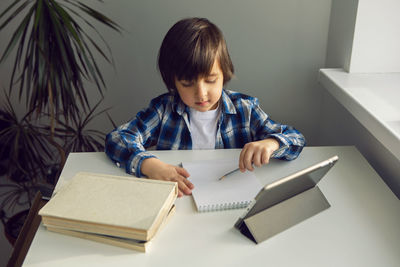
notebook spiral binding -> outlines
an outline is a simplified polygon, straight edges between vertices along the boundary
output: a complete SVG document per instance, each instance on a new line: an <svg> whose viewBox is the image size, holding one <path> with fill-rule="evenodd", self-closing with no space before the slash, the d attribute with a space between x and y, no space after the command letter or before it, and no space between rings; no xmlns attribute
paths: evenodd
<svg viewBox="0 0 400 267"><path fill-rule="evenodd" d="M237 202L220 204L204 205L198 207L199 210L197 211L202 212L207 212L218 211L234 209L240 209L245 208L252 202L250 201L244 201L242 202Z"/></svg>

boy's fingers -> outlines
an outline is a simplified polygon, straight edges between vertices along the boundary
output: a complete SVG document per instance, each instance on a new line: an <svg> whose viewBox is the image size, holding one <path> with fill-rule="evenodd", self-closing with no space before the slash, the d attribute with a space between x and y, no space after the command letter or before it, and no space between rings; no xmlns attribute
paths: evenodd
<svg viewBox="0 0 400 267"><path fill-rule="evenodd" d="M262 164L267 164L269 163L269 159L270 157L266 151L265 150L262 154L262 158L261 161L262 159Z"/></svg>
<svg viewBox="0 0 400 267"><path fill-rule="evenodd" d="M182 192L183 193L187 195L191 194L191 189L187 186L185 182L187 181L187 179L183 177L181 177L181 179L177 181L178 183L178 187ZM191 184L189 181L188 182Z"/></svg>
<svg viewBox="0 0 400 267"><path fill-rule="evenodd" d="M246 145L243 151L243 156L242 161L244 165L244 168L248 170L253 171L254 167L253 169L253 151L252 149L248 149Z"/></svg>
<svg viewBox="0 0 400 267"><path fill-rule="evenodd" d="M272 154L272 152L266 149L265 148L262 152L262 164L268 164L271 156Z"/></svg>
<svg viewBox="0 0 400 267"><path fill-rule="evenodd" d="M181 167L176 167L176 169L178 173L186 178L190 176L190 175L187 171L187 170Z"/></svg>
<svg viewBox="0 0 400 267"><path fill-rule="evenodd" d="M262 163L262 152L259 150L258 150L254 153L253 158L253 164L258 167L261 167Z"/></svg>
<svg viewBox="0 0 400 267"><path fill-rule="evenodd" d="M183 177L182 180L185 185L190 189L193 189L194 187L194 186L187 178Z"/></svg>
<svg viewBox="0 0 400 267"><path fill-rule="evenodd" d="M239 158L239 168L241 171L245 171L244 170L243 155L245 148L243 148L240 153Z"/></svg>
<svg viewBox="0 0 400 267"><path fill-rule="evenodd" d="M186 178L190 176L190 175L187 171L186 169L179 167L177 169L178 174L179 174L181 179L185 184L185 185L191 189L195 188L194 187L194 185Z"/></svg>
<svg viewBox="0 0 400 267"><path fill-rule="evenodd" d="M195 188L194 187L193 183L192 183L188 180L186 178L186 184L191 190Z"/></svg>
<svg viewBox="0 0 400 267"><path fill-rule="evenodd" d="M182 194L181 190L178 189L178 197L182 197L183 196L183 192Z"/></svg>
<svg viewBox="0 0 400 267"><path fill-rule="evenodd" d="M244 147L241 152L240 154L239 161L239 168L242 172L246 170L247 168L248 170L247 165L248 158L247 160L248 155L248 151L247 146L244 146Z"/></svg>
<svg viewBox="0 0 400 267"><path fill-rule="evenodd" d="M245 171L244 162L243 164L243 159L241 158L239 158L239 167L240 171L243 171L241 172Z"/></svg>
<svg viewBox="0 0 400 267"><path fill-rule="evenodd" d="M244 159L244 164L246 169L252 171L255 169L253 167L251 155L247 155Z"/></svg>

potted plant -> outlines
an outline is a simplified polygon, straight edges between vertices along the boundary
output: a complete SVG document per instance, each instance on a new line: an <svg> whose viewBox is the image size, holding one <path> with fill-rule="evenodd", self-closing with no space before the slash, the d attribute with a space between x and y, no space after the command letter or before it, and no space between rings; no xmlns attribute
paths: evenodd
<svg viewBox="0 0 400 267"><path fill-rule="evenodd" d="M95 57L96 53L111 64L113 63L110 49L95 26L98 23L121 33L121 27L106 16L79 0L14 0L0 14L0 31L13 22L18 24L0 58L0 64L4 64L12 51L16 51L8 90L4 91L5 99L0 105L0 170L8 180L1 183L3 190L2 199L0 203L2 222L8 221L6 209L11 210L16 204L29 205L36 190L52 189L65 161L66 155L72 151L98 151L103 149L104 132L88 129L88 125L93 118L100 115L107 115L107 109L97 111L103 98L105 83ZM94 105L90 102L84 84L85 80L95 83L101 100ZM18 117L11 101L13 96L17 96L17 100L25 105L26 111L24 116ZM91 34L100 37L96 40Z"/></svg>

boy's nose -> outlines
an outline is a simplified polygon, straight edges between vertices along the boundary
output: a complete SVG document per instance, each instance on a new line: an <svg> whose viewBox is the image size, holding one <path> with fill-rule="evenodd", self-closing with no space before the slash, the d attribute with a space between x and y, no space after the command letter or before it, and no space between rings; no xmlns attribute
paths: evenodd
<svg viewBox="0 0 400 267"><path fill-rule="evenodd" d="M205 96L207 91L206 90L205 84L202 82L198 82L196 85L196 93L195 91L196 96L200 98L204 96Z"/></svg>

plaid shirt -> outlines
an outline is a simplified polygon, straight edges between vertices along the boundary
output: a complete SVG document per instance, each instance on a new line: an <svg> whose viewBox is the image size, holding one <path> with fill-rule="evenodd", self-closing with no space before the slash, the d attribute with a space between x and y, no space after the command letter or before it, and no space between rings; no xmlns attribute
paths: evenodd
<svg viewBox="0 0 400 267"><path fill-rule="evenodd" d="M183 150L192 149L192 141L189 129L189 108L182 102L177 94L166 93L152 100L149 107L139 112L134 119L118 127L106 136L105 152L117 165L122 164L125 168L127 173L134 173L138 177L142 177L141 164L145 158L156 157L144 149L155 146L157 150ZM242 148L246 143L274 137L281 145L287 147L273 157L288 160L293 160L299 155L305 143L305 139L303 135L291 126L279 124L271 120L267 114L259 107L257 99L243 94L223 89L221 99L221 110L216 133L215 149L232 148Z"/></svg>

